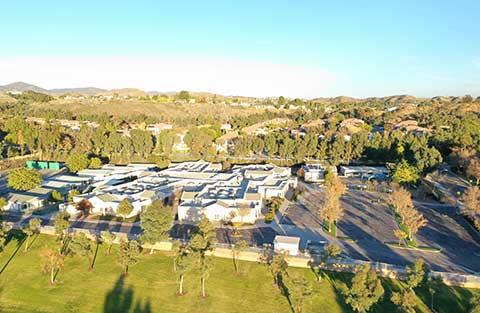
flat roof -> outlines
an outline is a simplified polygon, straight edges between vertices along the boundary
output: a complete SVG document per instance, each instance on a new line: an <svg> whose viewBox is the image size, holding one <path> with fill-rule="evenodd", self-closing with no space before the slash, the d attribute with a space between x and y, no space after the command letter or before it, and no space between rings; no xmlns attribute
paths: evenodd
<svg viewBox="0 0 480 313"><path fill-rule="evenodd" d="M285 236L277 235L274 240L275 243L281 243L290 244L299 245L300 241L300 237L289 236Z"/></svg>

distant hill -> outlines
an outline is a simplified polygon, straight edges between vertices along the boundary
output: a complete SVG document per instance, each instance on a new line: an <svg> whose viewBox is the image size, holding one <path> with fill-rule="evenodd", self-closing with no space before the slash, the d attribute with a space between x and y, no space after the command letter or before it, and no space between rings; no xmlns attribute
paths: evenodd
<svg viewBox="0 0 480 313"><path fill-rule="evenodd" d="M69 94L77 94L90 96L102 93L103 92L107 91L107 90L99 88L93 87L85 87L81 88L71 88L55 89L51 89L47 91L48 93L56 95Z"/></svg>
<svg viewBox="0 0 480 313"><path fill-rule="evenodd" d="M43 93L48 93L48 90L45 89L34 85L22 82L15 82L7 85L1 86L0 87L0 92L11 92L18 91L18 92L29 91L27 90Z"/></svg>
<svg viewBox="0 0 480 313"><path fill-rule="evenodd" d="M150 95L146 92L142 90L133 88L124 88L122 89L114 89L98 93L97 95L105 95L103 96L112 95L124 96L137 97L142 97Z"/></svg>

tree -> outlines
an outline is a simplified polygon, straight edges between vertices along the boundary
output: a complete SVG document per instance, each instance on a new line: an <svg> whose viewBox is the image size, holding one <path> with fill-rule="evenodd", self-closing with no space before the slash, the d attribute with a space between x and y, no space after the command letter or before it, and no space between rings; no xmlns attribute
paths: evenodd
<svg viewBox="0 0 480 313"><path fill-rule="evenodd" d="M57 190L53 190L50 196L51 201L55 202L59 202L64 200L64 196Z"/></svg>
<svg viewBox="0 0 480 313"><path fill-rule="evenodd" d="M175 264L176 272L178 273L179 277L179 286L178 295L183 295L183 287L185 275L192 269L193 261L192 263L192 258L190 254L187 249L185 249L181 248L177 257L175 260Z"/></svg>
<svg viewBox="0 0 480 313"><path fill-rule="evenodd" d="M8 204L8 202L4 197L0 197L0 212L2 211L4 207Z"/></svg>
<svg viewBox="0 0 480 313"><path fill-rule="evenodd" d="M54 224L55 232L60 239L62 244L62 250L68 236L68 228L70 227L70 223L69 221L70 215L66 212L63 211L56 214L54 218Z"/></svg>
<svg viewBox="0 0 480 313"><path fill-rule="evenodd" d="M10 172L8 176L8 187L15 190L20 190L24 191L36 188L41 184L42 178L39 172L34 169L26 168L19 168L21 169L16 169Z"/></svg>
<svg viewBox="0 0 480 313"><path fill-rule="evenodd" d="M417 170L404 159L395 167L392 177L393 181L400 183L413 183L417 181L419 179L419 175Z"/></svg>
<svg viewBox="0 0 480 313"><path fill-rule="evenodd" d="M475 158L471 159L467 166L466 173L468 176L473 177L476 179L476 185L479 185L480 183L480 159L478 158Z"/></svg>
<svg viewBox="0 0 480 313"><path fill-rule="evenodd" d="M234 264L235 273L239 274L239 256L241 252L246 250L249 246L247 242L244 240L240 240L234 244L232 250L232 252Z"/></svg>
<svg viewBox="0 0 480 313"><path fill-rule="evenodd" d="M177 94L177 98L180 100L185 101L189 101L190 97L190 95L188 91L183 90L181 91Z"/></svg>
<svg viewBox="0 0 480 313"><path fill-rule="evenodd" d="M472 215L478 213L480 210L480 187L476 186L469 186L463 195L462 194L461 200L466 208L469 210Z"/></svg>
<svg viewBox="0 0 480 313"><path fill-rule="evenodd" d="M177 260L182 252L185 248L182 245L181 241L177 240L174 240L172 243L171 248L173 259L173 272L176 272L177 270L176 268Z"/></svg>
<svg viewBox="0 0 480 313"><path fill-rule="evenodd" d="M76 196L80 195L80 191L76 189L71 189L68 193L67 198L69 202L73 202L73 198Z"/></svg>
<svg viewBox="0 0 480 313"><path fill-rule="evenodd" d="M39 229L41 225L41 220L37 218L33 218L31 219L30 219L27 225L23 230L23 231L27 236L27 237L25 241L25 252L27 252L30 246L30 243L29 243L31 236L39 232Z"/></svg>
<svg viewBox="0 0 480 313"><path fill-rule="evenodd" d="M173 222L173 218L172 211L170 207L163 207L160 202L160 205L154 203L143 210L140 216L140 225L143 231L140 238L142 242L148 243L151 245L150 254L153 254L154 248L155 243L168 238Z"/></svg>
<svg viewBox="0 0 480 313"><path fill-rule="evenodd" d="M213 250L216 243L215 229L212 223L204 215L196 226L196 230L192 236L190 242L190 249L194 252L198 252L203 253Z"/></svg>
<svg viewBox="0 0 480 313"><path fill-rule="evenodd" d="M83 257L87 258L89 266L90 271L93 267L92 259L93 253L92 241L83 233L81 232L82 233L77 233L73 236L71 241L69 244L69 248L72 253Z"/></svg>
<svg viewBox="0 0 480 313"><path fill-rule="evenodd" d="M89 162L88 168L95 169L97 169L101 167L102 165L103 164L101 159L97 157L92 157Z"/></svg>
<svg viewBox="0 0 480 313"><path fill-rule="evenodd" d="M469 313L480 313L480 296L476 295L477 296L473 296L470 301L470 305L471 307Z"/></svg>
<svg viewBox="0 0 480 313"><path fill-rule="evenodd" d="M426 281L428 274L428 266L423 259L416 259L413 265L412 266L408 266L406 267L407 275L407 284L410 289L411 289L415 288L421 284Z"/></svg>
<svg viewBox="0 0 480 313"><path fill-rule="evenodd" d="M393 292L391 299L392 302L396 305L399 312L406 313L416 313L415 309L416 305L415 300L415 294L413 290L409 289L398 292Z"/></svg>
<svg viewBox="0 0 480 313"><path fill-rule="evenodd" d="M112 233L109 231L103 231L101 234L101 241L106 244L108 245L108 247L107 254L110 255L111 253L111 249L116 239L116 236Z"/></svg>
<svg viewBox="0 0 480 313"><path fill-rule="evenodd" d="M9 233L9 229L4 225L0 225L0 252L4 250L3 249L5 245L7 238L7 237Z"/></svg>
<svg viewBox="0 0 480 313"><path fill-rule="evenodd" d="M394 233L395 237L400 241L398 241L398 245L400 246L402 241L406 239L408 235L407 233L400 229L396 229L395 231L394 229Z"/></svg>
<svg viewBox="0 0 480 313"><path fill-rule="evenodd" d="M412 240L413 236L417 233L419 229L427 224L427 221L420 212L413 208L409 208L402 212L401 216L402 216L403 223L407 229L408 239Z"/></svg>
<svg viewBox="0 0 480 313"><path fill-rule="evenodd" d="M66 167L72 172L75 173L82 170L83 170L89 167L90 162L88 158L85 154L72 154L66 159L65 163Z"/></svg>
<svg viewBox="0 0 480 313"><path fill-rule="evenodd" d="M192 254L193 258L195 261L195 269L200 273L201 283L201 295L202 297L206 297L205 287L205 283L209 276L211 271L213 268L214 264L214 260L212 257L208 257L203 253L196 252Z"/></svg>
<svg viewBox="0 0 480 313"><path fill-rule="evenodd" d="M83 215L87 215L90 214L91 210L93 209L93 205L90 201L86 199L83 199L76 204L76 208L77 210L82 212Z"/></svg>
<svg viewBox="0 0 480 313"><path fill-rule="evenodd" d="M404 213L406 209L413 208L413 203L411 198L411 194L404 188L399 186L394 186L393 189L392 193L389 194L387 198L387 203L391 205L399 216L403 219L403 211Z"/></svg>
<svg viewBox="0 0 480 313"><path fill-rule="evenodd" d="M344 294L346 298L346 303L350 305L354 311L361 313L366 312L376 303L380 300L384 293L384 290L380 280L375 272L371 270L369 265L365 264L358 269L355 275L352 279L351 286L350 288L344 288Z"/></svg>
<svg viewBox="0 0 480 313"><path fill-rule="evenodd" d="M338 246L332 243L331 243L326 246L326 247L322 253L321 253L320 257L319 272L317 276L317 280L319 283L322 279L321 275L322 275L321 271L321 267L323 266L330 257L335 257L341 253L341 248Z"/></svg>
<svg viewBox="0 0 480 313"><path fill-rule="evenodd" d="M279 287L281 286L283 275L286 271L288 267L288 263L286 262L285 257L283 254L278 254L274 255L269 264L270 271L273 277L274 281L275 284Z"/></svg>
<svg viewBox="0 0 480 313"><path fill-rule="evenodd" d="M55 283L56 274L64 265L63 255L52 249L48 248L40 253L41 260L41 264L42 272L46 274L50 272L50 285Z"/></svg>
<svg viewBox="0 0 480 313"><path fill-rule="evenodd" d="M320 215L328 224L328 230L331 231L332 224L336 223L338 219L343 216L343 209L340 203L340 198L342 194L346 192L346 188L343 182L337 176L333 176L332 178L326 181L326 187L325 198L323 206L320 210Z"/></svg>
<svg viewBox="0 0 480 313"><path fill-rule="evenodd" d="M133 266L139 262L140 252L140 246L137 241L133 240L128 241L121 238L119 246L118 258L118 262L124 269L124 276L128 275L129 267Z"/></svg>
<svg viewBox="0 0 480 313"><path fill-rule="evenodd" d="M117 213L119 215L125 220L127 216L131 214L133 210L133 207L130 201L126 198L120 202L118 206Z"/></svg>
<svg viewBox="0 0 480 313"><path fill-rule="evenodd" d="M168 157L157 155L150 155L148 159L150 163L155 163L155 164L158 168L163 169L168 167L170 163L170 159L166 158Z"/></svg>
<svg viewBox="0 0 480 313"><path fill-rule="evenodd" d="M296 275L288 279L289 283L288 284L288 296L291 303L292 309L295 313L300 313L302 312L305 300L311 296L313 292L313 288L309 282L305 277Z"/></svg>

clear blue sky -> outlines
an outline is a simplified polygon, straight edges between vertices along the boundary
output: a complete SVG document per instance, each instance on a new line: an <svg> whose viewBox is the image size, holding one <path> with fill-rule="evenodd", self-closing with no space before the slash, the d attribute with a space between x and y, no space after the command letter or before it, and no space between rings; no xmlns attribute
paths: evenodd
<svg viewBox="0 0 480 313"><path fill-rule="evenodd" d="M30 57L99 58L121 57L131 60L149 58L168 60L228 60L232 62L250 62L296 67L322 72L332 79L330 83L318 80L318 92L312 87L308 90L296 86L290 76L292 90L271 90L280 94L305 97L347 95L364 97L407 93L420 96L473 94L480 97L480 0L470 0L336 1L154 1L49 1L24 0L20 1L2 1L0 12L0 61L13 62L12 58ZM23 73L21 78L5 70L0 75L0 85L19 78L50 87L47 74L44 82ZM152 84L140 83L137 87L151 88ZM238 92L249 92L248 84ZM193 80L186 87L196 89ZM76 80L64 78L71 84ZM287 75L295 76L294 69ZM92 83L103 83L92 79ZM198 88L206 86L199 83Z"/></svg>

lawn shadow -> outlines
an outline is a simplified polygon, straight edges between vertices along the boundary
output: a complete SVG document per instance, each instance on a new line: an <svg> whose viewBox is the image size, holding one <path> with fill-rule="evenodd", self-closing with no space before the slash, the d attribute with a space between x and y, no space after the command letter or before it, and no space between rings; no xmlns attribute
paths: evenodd
<svg viewBox="0 0 480 313"><path fill-rule="evenodd" d="M4 245L8 245L12 240L16 240L17 242L17 246L22 245L25 240L27 236L22 231L13 229L9 231Z"/></svg>
<svg viewBox="0 0 480 313"><path fill-rule="evenodd" d="M440 313L455 312L468 312L470 308L469 301L465 301L466 299L470 300L474 295L469 289L445 285L443 282L439 281L432 286L427 283L425 283L415 289L415 292L418 298L422 301L430 308L432 304L432 294L430 288L434 289L433 300L433 306L436 312Z"/></svg>
<svg viewBox="0 0 480 313"><path fill-rule="evenodd" d="M93 269L95 264L98 253L100 243L97 239L96 244L96 246L93 258L92 257L92 262L90 268Z"/></svg>
<svg viewBox="0 0 480 313"><path fill-rule="evenodd" d="M148 298L143 304L143 300L137 300L134 305L134 292L132 287L125 285L125 275L120 275L115 284L112 290L107 293L105 297L103 311L105 313L118 313L129 312L133 310L132 312L137 313L152 313L151 303Z"/></svg>
<svg viewBox="0 0 480 313"><path fill-rule="evenodd" d="M0 270L0 274L2 274L8 266L20 249L23 243L25 242L26 236L21 232L13 231L15 232L10 232L7 238L7 242L10 242L14 237L17 241L17 245L14 251L10 257L4 265Z"/></svg>

